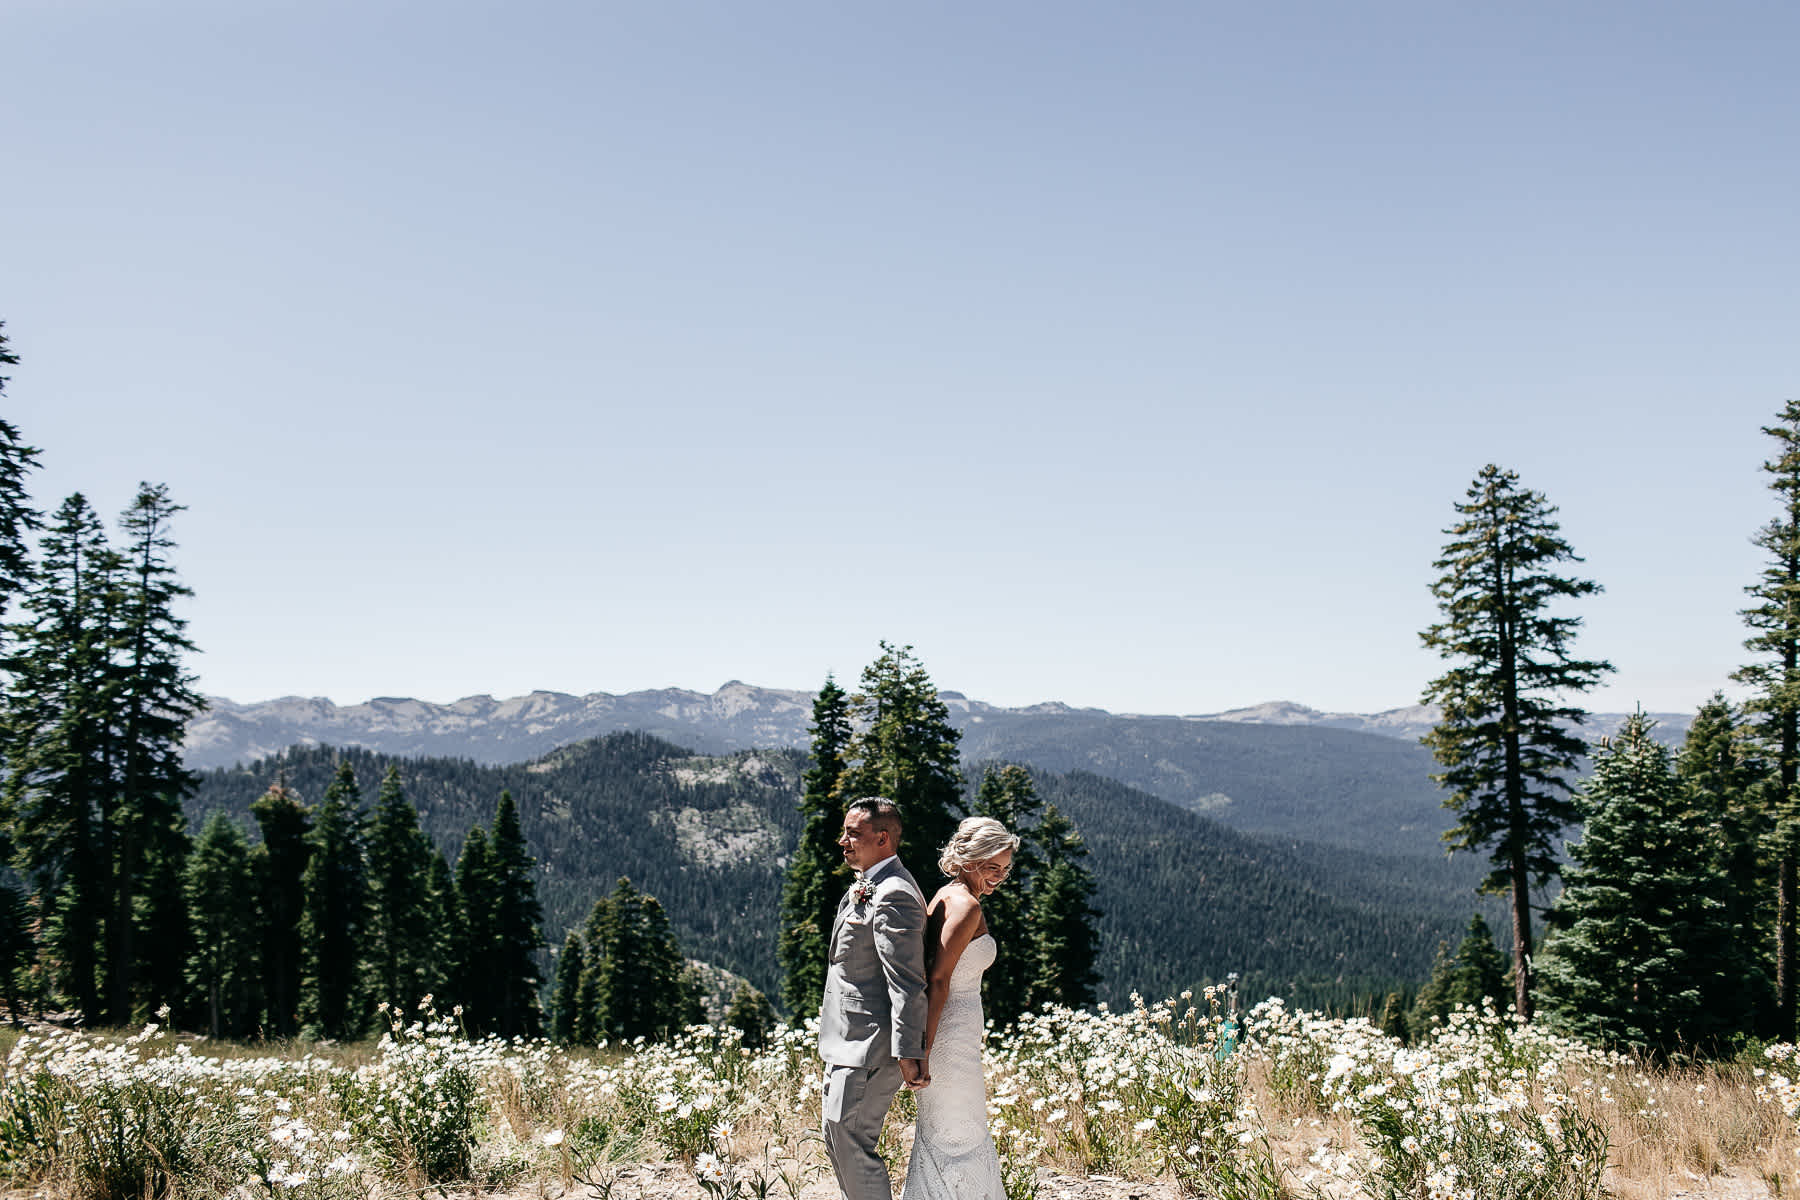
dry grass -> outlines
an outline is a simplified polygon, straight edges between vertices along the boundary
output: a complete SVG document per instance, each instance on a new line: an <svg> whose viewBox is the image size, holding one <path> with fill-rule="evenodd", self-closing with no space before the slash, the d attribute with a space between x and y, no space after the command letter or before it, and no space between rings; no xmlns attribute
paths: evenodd
<svg viewBox="0 0 1800 1200"><path fill-rule="evenodd" d="M1599 1105L1610 1143L1608 1185L1621 1200L1664 1200L1700 1196L1738 1199L1800 1195L1800 1135L1778 1107L1757 1096L1752 1068L1739 1064L1663 1067L1640 1063L1609 1080L1610 1101ZM1270 1142L1278 1162L1290 1180L1304 1176L1320 1146L1342 1147L1357 1144L1356 1127L1341 1117L1279 1100L1266 1085L1264 1068L1251 1069L1251 1088L1268 1120ZM1339 1183L1326 1183L1325 1194L1347 1200L1364 1194Z"/></svg>
<svg viewBox="0 0 1800 1200"><path fill-rule="evenodd" d="M1609 1141L1607 1185L1618 1200L1751 1200L1800 1193L1800 1134L1778 1106L1759 1096L1752 1067L1736 1064L1667 1067L1626 1061L1598 1080L1583 1105L1602 1119ZM572 1178L574 1138L582 1124L603 1117L609 1128L585 1150L592 1169L619 1184L611 1200L702 1199L690 1167L662 1152L650 1131L636 1129L605 1102L581 1101L565 1081L586 1066L619 1066L619 1052L559 1052L538 1075L492 1074L487 1085L488 1113L470 1187L510 1198L594 1195ZM1260 1114L1278 1174L1294 1199L1362 1200L1356 1184L1318 1172L1318 1153L1354 1150L1362 1143L1354 1121L1273 1087L1268 1064L1246 1055L1245 1096ZM1084 1161L1080 1150L1089 1140L1072 1134L1108 1120L1097 1110L1072 1111L1040 1161L1040 1200L1173 1200L1177 1190L1148 1147L1116 1139L1110 1159ZM780 1169L793 1175L792 1183L771 1189L777 1200L831 1200L836 1194L818 1144L804 1129L816 1116L816 1100L793 1094L791 1082L738 1114L725 1142L746 1171L772 1178L774 1152L786 1154ZM352 1070L377 1060L376 1043L227 1043L180 1036L196 1055L243 1059L311 1057ZM910 1138L910 1097L903 1094L891 1117L886 1144L901 1177ZM294 1111L322 1130L337 1120L329 1095L294 1095ZM397 1196L428 1189L402 1172L365 1182L363 1195ZM1570 1071L1560 1090L1577 1093L1592 1073ZM550 1130L568 1131L570 1142L558 1152L542 1140ZM0 1030L0 1058L18 1036ZM793 1066L794 1079L811 1071L810 1058ZM64 1182L46 1176L40 1182L54 1192Z"/></svg>
<svg viewBox="0 0 1800 1200"><path fill-rule="evenodd" d="M1715 1066L1652 1068L1620 1073L1615 1080L1609 1132L1614 1188L1628 1200L1658 1200L1706 1186L1709 1180L1757 1181L1773 1196L1792 1189L1800 1139L1779 1108L1757 1097L1752 1070L1735 1063Z"/></svg>

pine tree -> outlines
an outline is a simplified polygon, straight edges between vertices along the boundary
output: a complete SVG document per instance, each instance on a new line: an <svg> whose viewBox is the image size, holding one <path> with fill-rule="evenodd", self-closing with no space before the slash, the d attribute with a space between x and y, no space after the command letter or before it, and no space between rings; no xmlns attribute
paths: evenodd
<svg viewBox="0 0 1800 1200"><path fill-rule="evenodd" d="M849 878L837 840L841 831L844 805L838 790L852 733L847 695L829 674L813 703L812 764L803 777L803 791L799 806L803 817L802 830L784 878L778 957L783 971L782 998L788 1012L798 1018L819 1011L827 968L828 940L835 918L836 907Z"/></svg>
<svg viewBox="0 0 1800 1200"><path fill-rule="evenodd" d="M1591 1042L1663 1054L1681 1047L1714 1046L1747 1023L1749 1012L1738 983L1743 965L1725 922L1724 886L1698 851L1706 831L1692 819L1672 768L1670 750L1650 736L1651 724L1640 712L1629 718L1616 737L1603 743L1582 799L1586 824L1581 840L1568 846L1573 865L1564 871L1565 887L1550 916L1551 932L1540 957L1539 982L1547 1018L1557 1029Z"/></svg>
<svg viewBox="0 0 1800 1200"><path fill-rule="evenodd" d="M689 963L683 966L678 976L679 1002L668 1030L671 1035L690 1026L707 1025L711 1021L708 1004L710 990L707 974L696 964Z"/></svg>
<svg viewBox="0 0 1800 1200"><path fill-rule="evenodd" d="M1096 889L1090 873L1080 861L1088 854L1080 834L1054 804L1047 807L1036 836L1045 860L1032 888L1029 912L1034 970L1027 996L1027 1008L1038 1009L1049 1002L1077 1009L1093 1003L1098 976L1094 968L1097 951L1096 921L1100 914L1089 903Z"/></svg>
<svg viewBox="0 0 1800 1200"><path fill-rule="evenodd" d="M1800 978L1796 976L1797 905L1800 901L1800 765L1800 401L1788 401L1775 423L1762 431L1776 442L1776 456L1762 465L1778 498L1778 514L1752 540L1769 555L1758 581L1745 589L1754 604L1740 614L1753 633L1743 644L1757 659L1731 676L1753 691L1746 707L1770 767L1762 798L1770 829L1769 843L1774 863L1775 892L1773 910L1776 1017L1772 1033L1783 1041L1795 1035Z"/></svg>
<svg viewBox="0 0 1800 1200"><path fill-rule="evenodd" d="M342 762L314 815L309 839L312 852L303 879L305 903L301 924L303 955L301 1020L324 1038L351 1039L362 1035L371 1015L362 984L367 976L364 953L370 918L366 854L366 821L359 788L349 761Z"/></svg>
<svg viewBox="0 0 1800 1200"><path fill-rule="evenodd" d="M1029 771L1011 764L985 770L974 805L974 814L995 818L1022 840L1013 855L1010 878L981 902L988 930L1002 947L1024 947L1033 944L1029 896L1040 874L1043 859L1038 847L1040 828L1036 820L1040 805ZM1032 954L1002 952L982 978L984 1014L1002 1029L1011 1025L1028 1009L1031 984L1038 968Z"/></svg>
<svg viewBox="0 0 1800 1200"><path fill-rule="evenodd" d="M681 979L684 963L662 905L652 896L641 892L626 878L620 878L612 894L596 903L586 927L588 980L584 981L582 1005L593 1021L592 1037L616 1042L665 1037L681 1026L685 1007Z"/></svg>
<svg viewBox="0 0 1800 1200"><path fill-rule="evenodd" d="M42 540L40 562L23 602L24 620L11 628L15 639L5 664L10 677L6 723L7 807L11 820L16 864L29 880L31 903L45 931L39 948L47 955L46 972L86 1017L97 1021L101 1013L101 937L110 909L111 862L110 822L117 781L118 745L111 649L120 562L107 543L104 528L84 497L76 493L60 506Z"/></svg>
<svg viewBox="0 0 1800 1200"><path fill-rule="evenodd" d="M852 738L840 790L846 802L862 796L882 795L899 805L904 828L900 856L909 866L934 862L953 834L963 812L962 781L958 765L959 732L950 724L948 709L911 646L896 648L883 640L881 656L862 671L860 690L849 700L856 732Z"/></svg>
<svg viewBox="0 0 1800 1200"><path fill-rule="evenodd" d="M1761 850L1770 829L1764 798L1770 776L1766 764L1757 754L1755 739L1740 725L1736 711L1717 693L1697 710L1675 762L1689 817L1705 832L1699 852L1705 856L1711 873L1724 882L1725 923L1746 964L1746 973L1738 982L1757 1014L1757 1028L1771 1023L1774 1009L1769 950L1772 946L1762 901L1775 890Z"/></svg>
<svg viewBox="0 0 1800 1200"><path fill-rule="evenodd" d="M1580 618L1548 614L1552 604L1597 593L1599 584L1552 573L1554 564L1581 561L1561 535L1544 495L1521 488L1516 473L1485 466L1456 510L1461 519L1445 533L1451 538L1433 567L1443 573L1431 587L1444 619L1421 633L1422 642L1456 664L1428 685L1423 702L1442 706L1440 722L1424 740L1444 770L1433 778L1452 793L1446 803L1459 817L1444 839L1455 849L1491 849L1492 870L1482 890L1510 896L1514 946L1515 1008L1527 1020L1532 1014L1530 891L1546 882L1558 869L1553 842L1577 816L1568 782L1586 747L1568 728L1586 717L1563 697L1591 688L1612 668L1607 662L1578 660L1569 655Z"/></svg>
<svg viewBox="0 0 1800 1200"><path fill-rule="evenodd" d="M0 418L0 618L4 618L14 598L24 591L32 577L29 537L42 527L42 518L32 503L26 483L29 473L38 468L39 449L24 444L17 427ZM0 322L0 367L15 365L20 361L11 351L3 322ZM0 375L0 396L4 395L8 376Z"/></svg>
<svg viewBox="0 0 1800 1200"><path fill-rule="evenodd" d="M655 896L645 893L642 902L643 936L643 968L655 1002L642 1017L648 1027L642 1031L650 1036L666 1039L677 1033L697 1016L704 1021L704 982L687 976L687 966L672 927L660 902Z"/></svg>
<svg viewBox="0 0 1800 1200"><path fill-rule="evenodd" d="M186 895L193 919L189 977L202 1005L209 1034L215 1038L249 1036L260 1009L260 973L256 903L256 885L248 843L241 828L223 813L215 811L208 819L187 864Z"/></svg>
<svg viewBox="0 0 1800 1200"><path fill-rule="evenodd" d="M134 999L150 1009L173 997L182 983L182 955L170 939L181 937L187 921L181 889L189 843L181 803L197 784L181 760L186 724L206 707L182 661L195 648L173 606L193 593L178 581L169 555L174 547L169 525L183 507L172 502L165 486L141 483L132 504L121 514L120 527L125 537L116 637L119 650L114 666L113 704L121 724L122 758L118 796L112 811L113 877L109 928L107 1014L115 1025L129 1020Z"/></svg>
<svg viewBox="0 0 1800 1200"><path fill-rule="evenodd" d="M312 853L311 812L283 782L278 782L252 804L251 811L261 831L262 841L253 852L253 872L258 885L263 991L268 1035L288 1038L299 1030L300 986L303 970L302 921L306 906L305 877Z"/></svg>
<svg viewBox="0 0 1800 1200"><path fill-rule="evenodd" d="M1452 984L1453 962L1448 943L1440 941L1434 954L1432 967L1425 982L1416 995L1407 1015L1407 1021L1411 1039L1416 1040L1429 1034L1434 1022L1439 1021L1453 1009L1447 995Z"/></svg>
<svg viewBox="0 0 1800 1200"><path fill-rule="evenodd" d="M486 829L478 825L470 830L457 863L456 880L461 936L454 991L464 1010L464 1022L473 1033L485 1034L496 1030L501 1003L497 975L500 968L498 948L497 915L500 898L493 857Z"/></svg>
<svg viewBox="0 0 1800 1200"><path fill-rule="evenodd" d="M760 1050L766 1046L775 1024L774 1014L767 997L744 980L740 980L734 992L725 1016L725 1024L742 1032L742 1045L752 1050Z"/></svg>
<svg viewBox="0 0 1800 1200"><path fill-rule="evenodd" d="M420 828L417 809L405 795L397 766L390 766L380 786L367 848L371 911L366 950L371 969L369 989L376 999L410 1010L436 986L436 960L430 888L431 860L435 851Z"/></svg>
<svg viewBox="0 0 1800 1200"><path fill-rule="evenodd" d="M1480 1008L1487 998L1503 1003L1508 991L1506 977L1507 965L1484 918L1478 912L1472 916L1464 937L1450 963L1450 973L1444 996L1447 1012L1459 1007Z"/></svg>
<svg viewBox="0 0 1800 1200"><path fill-rule="evenodd" d="M586 955L580 931L570 929L558 958L551 1012L551 1039L559 1045L570 1045L579 1043L582 1024L580 1017L580 988L586 965Z"/></svg>
<svg viewBox="0 0 1800 1200"><path fill-rule="evenodd" d="M599 959L605 948L592 940L591 937L583 943L588 947L584 959L583 972L578 982L573 1027L573 1043L581 1045L595 1046L604 1036L602 981ZM601 908L610 904L610 898L602 898L590 915L588 926L590 931L597 930L611 919Z"/></svg>
<svg viewBox="0 0 1800 1200"><path fill-rule="evenodd" d="M187 869L192 843L182 812L166 814L164 825L147 828L147 850L139 874L135 940L141 964L135 976L133 1019L140 1019L168 1004L175 1019L189 1020L195 1014L186 1002L190 994L185 969L191 950L191 921L186 892Z"/></svg>
<svg viewBox="0 0 1800 1200"><path fill-rule="evenodd" d="M466 942L466 929L453 871L443 853L434 849L430 855L428 865L427 903L431 918L432 934L428 975L428 991L437 1003L438 1011L447 1011L464 1003L460 991L460 957Z"/></svg>
<svg viewBox="0 0 1800 1200"><path fill-rule="evenodd" d="M42 518L32 502L26 483L29 472L38 468L39 449L25 445L16 426L0 418L0 620L5 618L12 604L33 578L29 538L42 527ZM9 1019L17 1026L23 1019L17 986L18 975L29 960L32 948L28 905L23 894L10 883L0 885L0 998L6 1003ZM12 814L9 802L0 813L0 862L14 862L17 850L12 837ZM0 367L18 364L0 321ZM11 749L0 740L0 767ZM8 377L0 374L0 396L4 396Z"/></svg>
<svg viewBox="0 0 1800 1200"><path fill-rule="evenodd" d="M542 929L542 909L536 893L536 860L530 855L522 830L518 809L509 790L502 792L493 822L491 849L497 905L494 917L496 1011L493 1028L504 1037L539 1037L544 1030L539 997L542 982L536 954L546 945Z"/></svg>
<svg viewBox="0 0 1800 1200"><path fill-rule="evenodd" d="M1410 1043L1410 1033L1407 1025L1405 1000L1402 992L1390 992L1385 999L1378 1027L1385 1036L1395 1039L1404 1045Z"/></svg>
<svg viewBox="0 0 1800 1200"><path fill-rule="evenodd" d="M25 897L19 889L9 884L0 884L0 999L5 1001L9 1022L17 1028L25 1025L20 986L20 975L30 964L33 947L29 909Z"/></svg>

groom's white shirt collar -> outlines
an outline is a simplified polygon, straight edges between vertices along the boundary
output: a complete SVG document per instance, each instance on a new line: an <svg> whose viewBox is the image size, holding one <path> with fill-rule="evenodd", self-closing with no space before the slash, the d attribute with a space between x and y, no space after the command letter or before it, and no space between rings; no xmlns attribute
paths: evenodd
<svg viewBox="0 0 1800 1200"><path fill-rule="evenodd" d="M897 861L897 855L890 855L861 873L862 877L867 880L872 880L884 870L891 863Z"/></svg>

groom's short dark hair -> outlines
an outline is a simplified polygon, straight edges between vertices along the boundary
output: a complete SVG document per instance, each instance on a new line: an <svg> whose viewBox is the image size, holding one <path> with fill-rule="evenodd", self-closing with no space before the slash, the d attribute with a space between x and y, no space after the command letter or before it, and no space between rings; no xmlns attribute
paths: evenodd
<svg viewBox="0 0 1800 1200"><path fill-rule="evenodd" d="M882 796L864 796L851 801L845 811L859 811L864 812L872 829L889 833L895 845L899 844L904 829L899 807L894 801Z"/></svg>

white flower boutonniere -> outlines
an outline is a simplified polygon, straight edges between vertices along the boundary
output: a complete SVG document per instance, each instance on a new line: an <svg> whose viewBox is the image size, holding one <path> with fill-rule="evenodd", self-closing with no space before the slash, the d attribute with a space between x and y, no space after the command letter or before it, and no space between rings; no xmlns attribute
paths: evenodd
<svg viewBox="0 0 1800 1200"><path fill-rule="evenodd" d="M873 881L864 878L858 880L854 885L851 892L851 897L853 904L860 905L865 903L873 896L875 889Z"/></svg>

